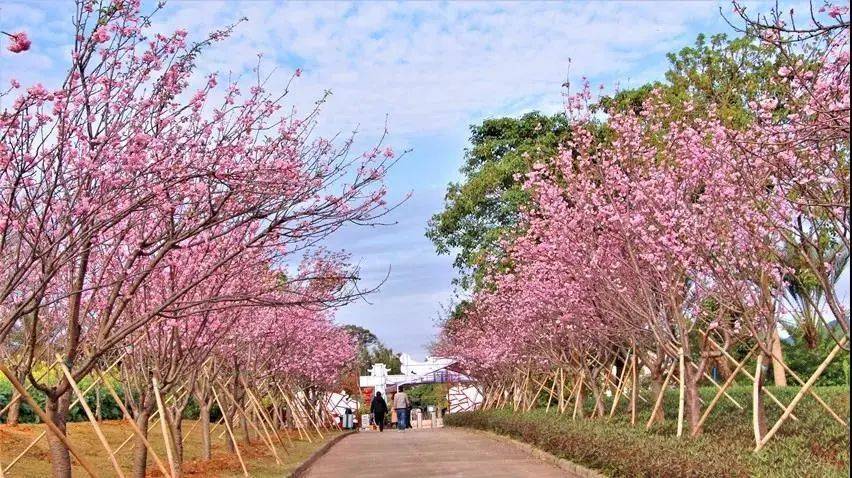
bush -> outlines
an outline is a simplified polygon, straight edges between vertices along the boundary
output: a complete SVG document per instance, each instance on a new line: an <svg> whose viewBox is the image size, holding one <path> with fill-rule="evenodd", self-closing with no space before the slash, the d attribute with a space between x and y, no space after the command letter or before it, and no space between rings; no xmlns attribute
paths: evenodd
<svg viewBox="0 0 852 478"><path fill-rule="evenodd" d="M670 419L664 424L645 429L650 406L640 407L640 421L633 427L623 413L610 420L600 419L571 420L570 416L542 410L515 413L510 410L477 411L446 415L444 423L449 426L467 427L499 433L534 445L552 454L612 476L682 477L801 476L849 476L849 432L824 413L815 400L807 398L794 412L799 421L788 421L762 452L755 454L750 418L749 401L750 388L733 388L729 393L747 409L740 410L728 400L721 402L706 423L704 432L700 437L678 439L675 435L675 421ZM817 391L842 416L849 416L849 389L844 387L825 387ZM788 387L784 389L771 389L781 401L788 403L799 389ZM677 393L669 393L664 399L671 414L676 410ZM779 415L777 407L767 406L768 419L773 420ZM714 396L715 390L705 389L701 391L705 402Z"/></svg>
<svg viewBox="0 0 852 478"><path fill-rule="evenodd" d="M95 412L97 407L98 391L100 395L101 409L101 418L105 420L122 419L122 412L106 387L97 387L86 394L86 401L91 410ZM20 407L19 423L39 423L41 420L26 402L22 401ZM13 389L10 383L4 379L0 379L0 409L4 408L10 401L13 395ZM79 403L69 409L69 422L87 421L85 412ZM183 415L186 419L197 419L199 415L199 409L195 401L191 399ZM43 410L46 401L43 393L35 389L30 389L29 392ZM120 383L113 381L112 385L119 397L124 397L124 392ZM81 390L85 390L91 385L91 379L87 378L79 383ZM216 409L211 419L217 419L222 416ZM5 423L7 418L7 411L0 418L0 423Z"/></svg>

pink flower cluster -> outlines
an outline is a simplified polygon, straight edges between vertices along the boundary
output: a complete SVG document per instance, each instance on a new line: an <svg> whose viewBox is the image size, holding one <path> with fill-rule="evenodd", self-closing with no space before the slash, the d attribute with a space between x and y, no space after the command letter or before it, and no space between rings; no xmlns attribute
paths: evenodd
<svg viewBox="0 0 852 478"><path fill-rule="evenodd" d="M535 203L525 214L521 235L506 240L507 258L486 265L490 280L442 329L437 352L455 357L481 379L499 381L516 376L518 370L546 371L565 366L591 377L600 372L600 364L615 351L638 347L654 377L659 379L663 367L683 351L696 367L685 372L692 390L709 362L700 347L708 346L705 331L725 346L746 339L768 344L787 305L789 279L797 269L820 278L820 292L825 299L826 323L837 321L848 336L848 312L835 292L831 264L849 248L849 28L841 34L815 37L808 47L819 53L816 65L784 64L778 70L779 79L790 88L784 96L763 98L750 105L756 121L745 131L733 128L717 117L711 104L708 114L683 117L654 92L638 112L614 113L606 119L607 141L599 140L597 119L586 109L591 95L587 87L567 102L572 125L571 141L559 155L533 169L524 182ZM777 41L776 48L787 48L789 44Z"/></svg>

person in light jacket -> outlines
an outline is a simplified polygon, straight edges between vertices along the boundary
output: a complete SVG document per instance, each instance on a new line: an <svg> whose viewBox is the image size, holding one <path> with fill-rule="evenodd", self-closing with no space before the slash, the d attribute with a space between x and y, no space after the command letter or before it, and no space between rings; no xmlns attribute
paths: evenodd
<svg viewBox="0 0 852 478"><path fill-rule="evenodd" d="M394 396L393 401L393 406L397 415L397 427L399 432L404 432L407 427L409 417L408 416L409 408L411 404L407 395L401 386L398 391Z"/></svg>

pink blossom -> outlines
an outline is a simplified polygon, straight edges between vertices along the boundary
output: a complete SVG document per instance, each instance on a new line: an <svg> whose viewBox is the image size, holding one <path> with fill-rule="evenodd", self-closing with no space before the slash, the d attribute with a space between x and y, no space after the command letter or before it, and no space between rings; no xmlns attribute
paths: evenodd
<svg viewBox="0 0 852 478"><path fill-rule="evenodd" d="M7 49L14 53L19 53L30 49L31 43L25 31L23 31L12 34L7 34L10 38L10 43Z"/></svg>
<svg viewBox="0 0 852 478"><path fill-rule="evenodd" d="M103 43L109 40L111 37L106 26L100 26L93 32L92 36L92 40L97 43Z"/></svg>

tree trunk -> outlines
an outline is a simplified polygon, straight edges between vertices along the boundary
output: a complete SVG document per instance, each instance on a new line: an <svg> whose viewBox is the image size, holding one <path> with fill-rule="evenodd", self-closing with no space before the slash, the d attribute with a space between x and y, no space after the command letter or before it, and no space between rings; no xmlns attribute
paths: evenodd
<svg viewBox="0 0 852 478"><path fill-rule="evenodd" d="M53 478L71 478L71 466L70 453L61 440L52 433L48 431L47 436L50 453L52 472ZM70 390L56 399L48 397L46 402L45 411L48 416L54 424L62 433L67 435L66 426L71 397Z"/></svg>
<svg viewBox="0 0 852 478"><path fill-rule="evenodd" d="M770 361L768 357L761 351L756 363L755 377L753 389L753 408L752 412L753 426L756 444L759 444L762 438L767 433L767 425L763 399L764 395L763 390Z"/></svg>
<svg viewBox="0 0 852 478"><path fill-rule="evenodd" d="M701 407L699 397L699 393L698 380L700 376L698 372L687 367L685 377L685 401L686 421L693 436L701 435L701 431L698 427L701 415Z"/></svg>
<svg viewBox="0 0 852 478"><path fill-rule="evenodd" d="M236 446L232 437L230 433L226 433L226 443L228 451L230 454L236 453ZM228 422L227 426L231 427L232 432L233 431L235 422L233 420L233 414L223 411L224 417L223 419Z"/></svg>
<svg viewBox="0 0 852 478"><path fill-rule="evenodd" d="M202 445L201 456L202 460L211 460L211 446L210 407L207 401L201 400L200 405L199 417L200 423L202 440Z"/></svg>
<svg viewBox="0 0 852 478"><path fill-rule="evenodd" d="M21 400L20 395L14 388L11 397L12 402L7 412L6 420L6 424L14 426L19 423L20 416L20 412Z"/></svg>
<svg viewBox="0 0 852 478"><path fill-rule="evenodd" d="M248 421L244 414L240 413L240 423L244 439L247 444L252 444L251 440Z"/></svg>
<svg viewBox="0 0 852 478"><path fill-rule="evenodd" d="M665 372L661 366L655 366L651 368L651 384L652 396L655 401L660 394L666 391L662 388ZM661 423L665 421L664 407L660 406L656 410L651 418L652 423Z"/></svg>
<svg viewBox="0 0 852 478"><path fill-rule="evenodd" d="M134 451L132 461L132 466L131 477L136 478L145 478L147 463L147 449L141 438L137 436L134 445ZM148 424L152 410L147 406L143 406L135 419L137 425L143 435L147 440L148 434Z"/></svg>
<svg viewBox="0 0 852 478"><path fill-rule="evenodd" d="M169 420L168 428L170 433L174 453L175 469L175 473L174 478L183 478L182 469L183 458L182 427L182 410L173 408L169 412L171 420Z"/></svg>
<svg viewBox="0 0 852 478"><path fill-rule="evenodd" d="M783 387L787 386L785 371L783 365L783 351L781 345L780 336L776 328L773 333L772 340L772 348L771 348L773 357L772 359L773 379L775 386Z"/></svg>

